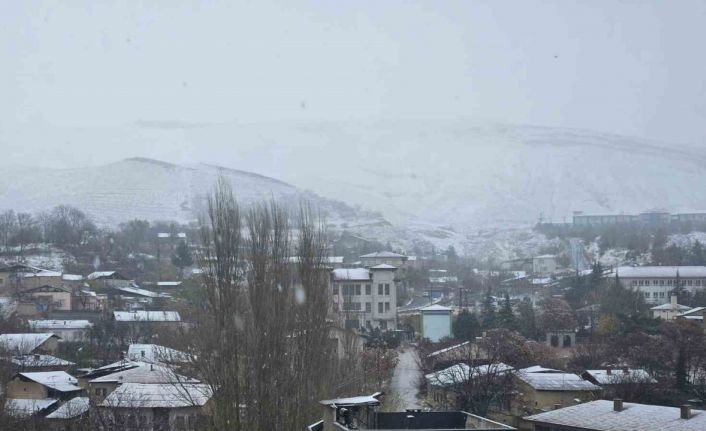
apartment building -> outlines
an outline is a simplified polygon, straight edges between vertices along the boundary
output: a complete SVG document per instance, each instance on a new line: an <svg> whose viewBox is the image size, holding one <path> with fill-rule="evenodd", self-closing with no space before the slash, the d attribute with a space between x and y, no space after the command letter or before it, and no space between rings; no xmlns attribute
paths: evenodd
<svg viewBox="0 0 706 431"><path fill-rule="evenodd" d="M641 292L648 304L658 305L670 302L670 293L679 285L692 292L699 289L706 288L706 266L644 266L640 267L617 267L612 276L617 277L623 286Z"/></svg>
<svg viewBox="0 0 706 431"><path fill-rule="evenodd" d="M395 329L397 318L397 294L395 280L396 267L388 264L381 264L366 268L348 268L334 269L331 273L331 284L333 303L333 311L338 314L345 323L345 327L351 329L366 328Z"/></svg>

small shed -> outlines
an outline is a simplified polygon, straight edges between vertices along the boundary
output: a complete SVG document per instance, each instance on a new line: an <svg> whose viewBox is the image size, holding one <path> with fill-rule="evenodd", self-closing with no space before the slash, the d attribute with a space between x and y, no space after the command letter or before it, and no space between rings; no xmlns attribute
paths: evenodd
<svg viewBox="0 0 706 431"><path fill-rule="evenodd" d="M420 310L422 318L422 337L427 338L433 342L437 342L446 337L451 337L452 313L452 309L451 308L439 305L431 305Z"/></svg>

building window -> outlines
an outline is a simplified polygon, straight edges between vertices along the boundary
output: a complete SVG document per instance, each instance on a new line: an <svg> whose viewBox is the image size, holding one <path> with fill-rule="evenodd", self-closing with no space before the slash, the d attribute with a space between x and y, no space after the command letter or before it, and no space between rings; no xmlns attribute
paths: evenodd
<svg viewBox="0 0 706 431"><path fill-rule="evenodd" d="M355 285L355 294L358 296L362 295L361 294L361 286L362 285L359 284Z"/></svg>
<svg viewBox="0 0 706 431"><path fill-rule="evenodd" d="M688 281L687 279L687 284L690 286L692 286L693 282L693 280L689 279Z"/></svg>
<svg viewBox="0 0 706 431"><path fill-rule="evenodd" d="M369 313L372 311L372 304L370 302L366 302L365 307L365 311Z"/></svg>
<svg viewBox="0 0 706 431"><path fill-rule="evenodd" d="M632 280L631 284L632 286L636 286L638 285L637 280Z"/></svg>
<svg viewBox="0 0 706 431"><path fill-rule="evenodd" d="M670 279L668 280L667 281L667 285L671 286L673 282L674 281Z"/></svg>
<svg viewBox="0 0 706 431"><path fill-rule="evenodd" d="M657 284L658 286L658 280L653 280L652 284L656 286Z"/></svg>
<svg viewBox="0 0 706 431"><path fill-rule="evenodd" d="M660 298L664 298L665 296L665 292L660 292L659 295Z"/></svg>
<svg viewBox="0 0 706 431"><path fill-rule="evenodd" d="M370 284L366 284L365 287L365 294L367 295L371 295L371 286Z"/></svg>
<svg viewBox="0 0 706 431"><path fill-rule="evenodd" d="M383 313L383 309L384 305L382 302L379 302L378 305L378 313Z"/></svg>
<svg viewBox="0 0 706 431"><path fill-rule="evenodd" d="M378 284L378 295L382 296L383 294L383 284Z"/></svg>
<svg viewBox="0 0 706 431"><path fill-rule="evenodd" d="M381 330L387 330L387 321L380 321L380 322L379 326Z"/></svg>
<svg viewBox="0 0 706 431"><path fill-rule="evenodd" d="M653 298L657 298L658 297L658 293L657 292L653 292Z"/></svg>
<svg viewBox="0 0 706 431"><path fill-rule="evenodd" d="M644 295L645 298L649 298L650 297L650 293L649 292L645 292Z"/></svg>
<svg viewBox="0 0 706 431"><path fill-rule="evenodd" d="M665 282L664 284L664 280L659 280L659 284L660 286L664 286Z"/></svg>
<svg viewBox="0 0 706 431"><path fill-rule="evenodd" d="M388 312L390 311L390 302L385 302L385 311Z"/></svg>
<svg viewBox="0 0 706 431"><path fill-rule="evenodd" d="M385 284L385 295L390 295L390 284Z"/></svg>

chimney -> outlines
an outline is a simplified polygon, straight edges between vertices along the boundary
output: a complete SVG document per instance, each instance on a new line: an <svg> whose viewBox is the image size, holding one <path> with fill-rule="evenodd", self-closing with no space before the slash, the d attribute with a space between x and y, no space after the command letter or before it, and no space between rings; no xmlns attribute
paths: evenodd
<svg viewBox="0 0 706 431"><path fill-rule="evenodd" d="M615 398L613 401L614 405L614 411L619 412L623 410L623 400L619 398Z"/></svg>
<svg viewBox="0 0 706 431"><path fill-rule="evenodd" d="M612 375L612 369L610 366L606 368L606 374L608 375Z"/></svg>
<svg viewBox="0 0 706 431"><path fill-rule="evenodd" d="M691 407L689 404L685 404L680 406L680 418L683 419L690 419L691 415Z"/></svg>
<svg viewBox="0 0 706 431"><path fill-rule="evenodd" d="M677 305L677 295L672 295L671 298L671 304L673 305Z"/></svg>

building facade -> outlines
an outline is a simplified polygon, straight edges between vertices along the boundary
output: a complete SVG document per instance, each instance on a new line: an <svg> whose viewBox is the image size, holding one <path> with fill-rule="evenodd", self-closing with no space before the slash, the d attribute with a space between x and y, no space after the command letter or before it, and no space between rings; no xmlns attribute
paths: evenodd
<svg viewBox="0 0 706 431"><path fill-rule="evenodd" d="M346 328L353 329L368 328L366 329L378 328L382 330L396 329L397 315L397 294L395 280L396 267L389 265L382 264L366 268L334 269L331 274L331 287L333 303L333 310L343 321Z"/></svg>
<svg viewBox="0 0 706 431"><path fill-rule="evenodd" d="M688 291L693 292L700 289L706 288L706 266L644 266L640 267L617 267L612 276L617 277L623 286L638 291L643 294L646 303L656 305L670 303L670 294L677 286L681 286Z"/></svg>

